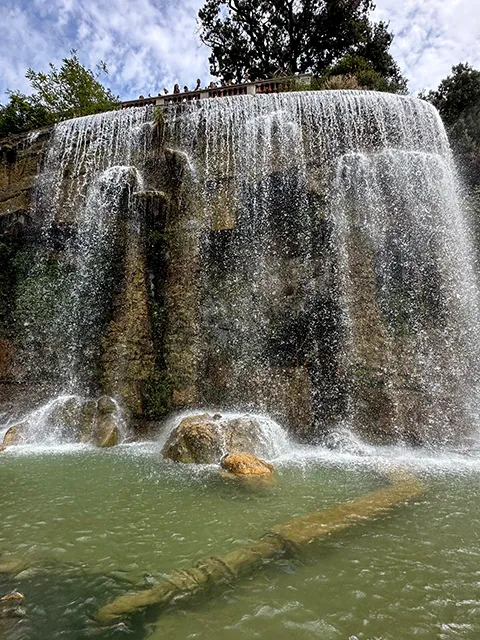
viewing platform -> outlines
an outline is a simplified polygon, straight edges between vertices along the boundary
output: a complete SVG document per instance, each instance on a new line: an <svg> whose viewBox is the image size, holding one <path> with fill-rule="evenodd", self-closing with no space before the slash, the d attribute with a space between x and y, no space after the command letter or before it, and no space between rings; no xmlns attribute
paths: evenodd
<svg viewBox="0 0 480 640"><path fill-rule="evenodd" d="M140 107L148 105L163 107L168 105L212 98L218 98L241 95L251 95L282 92L309 86L313 77L309 74L302 74L293 76L279 77L239 84L233 84L212 88L207 88L194 91L166 94L159 94L153 97L145 97L141 96L135 100L122 102L122 108L136 107Z"/></svg>

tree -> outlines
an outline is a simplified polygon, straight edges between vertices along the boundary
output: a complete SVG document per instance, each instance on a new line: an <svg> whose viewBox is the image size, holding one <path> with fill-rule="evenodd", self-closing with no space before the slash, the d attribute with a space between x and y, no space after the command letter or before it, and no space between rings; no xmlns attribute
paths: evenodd
<svg viewBox="0 0 480 640"><path fill-rule="evenodd" d="M12 133L17 133L42 127L53 123L54 119L52 115L44 105L42 105L38 96L28 96L16 91L9 91L9 102L5 105L0 105L0 137L6 136Z"/></svg>
<svg viewBox="0 0 480 640"><path fill-rule="evenodd" d="M118 98L102 85L99 79L100 75L107 73L106 65L102 62L98 65L96 74L81 64L74 49L70 57L63 59L59 70L52 63L47 73L28 70L26 76L35 92L30 97L17 91L8 91L9 101L6 105L0 105L0 137L49 125L59 121L80 116L89 115L118 108L120 103Z"/></svg>
<svg viewBox="0 0 480 640"><path fill-rule="evenodd" d="M59 70L51 62L49 73L36 72L31 69L26 72L26 77L44 105L60 120L93 114L117 108L119 104L119 99L103 86L98 79L100 75L108 73L105 63L101 61L97 68L97 73L95 74L80 63L75 50L71 50L71 58L64 58Z"/></svg>
<svg viewBox="0 0 480 640"><path fill-rule="evenodd" d="M437 90L422 94L418 97L429 100L438 110L445 124L454 150L463 167L466 176L469 181L476 184L480 183L480 71L473 68L466 62L452 67L452 74L442 80Z"/></svg>
<svg viewBox="0 0 480 640"><path fill-rule="evenodd" d="M388 50L393 38L384 23L372 24L369 20L369 14L374 7L373 0L207 0L198 15L200 24L200 38L213 51L209 57L211 74L238 81L247 73L251 79L273 77L277 72L298 73L312 73L320 77L347 55L364 58L372 70L404 87L405 82Z"/></svg>

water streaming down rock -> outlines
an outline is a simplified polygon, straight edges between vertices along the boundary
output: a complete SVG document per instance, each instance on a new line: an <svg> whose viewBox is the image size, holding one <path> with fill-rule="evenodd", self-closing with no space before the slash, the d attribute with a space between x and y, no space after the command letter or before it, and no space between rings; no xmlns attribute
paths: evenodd
<svg viewBox="0 0 480 640"><path fill-rule="evenodd" d="M381 442L403 439L416 442L450 441L477 425L478 300L468 231L461 208L454 167L445 132L435 109L420 100L384 94L336 91L235 98L205 102L166 113L165 136L167 143L189 155L195 181L193 192L204 232L191 235L199 243L198 294L199 321L190 331L197 350L192 359L199 396L211 404L268 412L308 439L316 438L344 420L362 434Z"/></svg>
<svg viewBox="0 0 480 640"><path fill-rule="evenodd" d="M90 395L99 395L101 383L100 363L102 344L118 285L118 265L131 254L140 252L142 221L134 205L134 193L143 187L141 174L150 133L151 110L131 109L127 112L102 114L63 122L57 125L52 133L43 167L39 175L32 210L32 217L38 227L35 244L30 250L17 297L16 314L21 333L22 355L17 366L19 378L45 387L52 400L25 419L27 423L37 422L36 439L46 437L46 430L50 429L49 441L56 435L63 439L56 414L64 412L64 404L82 396L87 403ZM115 393L115 384L111 384L109 392Z"/></svg>
<svg viewBox="0 0 480 640"><path fill-rule="evenodd" d="M441 121L432 106L411 98L368 92L333 91L235 97L168 107L153 130L151 108L127 110L64 122L55 128L39 180L32 216L40 227L33 260L17 290L16 315L22 330L23 355L17 366L19 378L42 381L52 395L115 395L136 420L159 419L169 412L214 407L221 411L260 413L274 418L302 440L317 441L341 424L372 440L450 441L474 426L477 413L478 302L468 229L463 216L451 154Z"/></svg>

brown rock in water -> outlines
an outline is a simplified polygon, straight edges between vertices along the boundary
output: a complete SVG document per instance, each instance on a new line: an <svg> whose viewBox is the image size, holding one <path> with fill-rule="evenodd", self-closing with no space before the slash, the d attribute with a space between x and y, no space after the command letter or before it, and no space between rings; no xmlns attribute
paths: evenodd
<svg viewBox="0 0 480 640"><path fill-rule="evenodd" d="M24 429L25 426L22 422L9 428L5 434L3 439L3 443L4 447L21 444L25 442L26 438L25 436Z"/></svg>
<svg viewBox="0 0 480 640"><path fill-rule="evenodd" d="M21 607L25 600L25 596L17 591L13 591L0 598L0 618L5 617L9 617L22 616L24 612Z"/></svg>
<svg viewBox="0 0 480 640"><path fill-rule="evenodd" d="M217 462L224 451L222 435L218 425L209 414L201 414L203 415L191 416L183 419L178 426L172 433L168 439L162 451L163 456L171 459L176 462L189 463L198 463L209 464Z"/></svg>
<svg viewBox="0 0 480 640"><path fill-rule="evenodd" d="M177 427L170 435L162 451L163 456L177 462L188 463L212 464L218 462L223 454L238 451L247 451L260 455L267 454L262 440L260 424L254 418L242 417L226 419L219 414L211 415L207 413L184 418Z"/></svg>
<svg viewBox="0 0 480 640"><path fill-rule="evenodd" d="M2 444L0 444L0 453L4 451L6 448L6 446Z"/></svg>
<svg viewBox="0 0 480 640"><path fill-rule="evenodd" d="M260 425L256 419L245 417L240 417L229 420L223 424L223 428L225 449L230 453L237 452L250 452L259 455L266 455L268 454L262 441Z"/></svg>
<svg viewBox="0 0 480 640"><path fill-rule="evenodd" d="M109 396L104 395L99 398L97 405L99 413L103 415L112 414L116 412L117 406L114 400Z"/></svg>
<svg viewBox="0 0 480 640"><path fill-rule="evenodd" d="M81 427L81 416L83 401L76 396L72 396L63 401L57 401L53 406L48 417L49 429L56 432L61 439L66 441L75 442L79 440L79 430Z"/></svg>
<svg viewBox="0 0 480 640"><path fill-rule="evenodd" d="M265 461L250 453L244 452L236 452L224 456L221 461L222 468L236 475L269 475L273 473L274 467Z"/></svg>
<svg viewBox="0 0 480 640"><path fill-rule="evenodd" d="M118 427L116 418L110 414L99 417L97 436L97 445L102 448L114 446L118 444L120 437L119 429Z"/></svg>
<svg viewBox="0 0 480 640"><path fill-rule="evenodd" d="M79 434L81 442L91 443L103 448L117 445L120 439L120 432L117 414L118 407L114 399L108 396L101 396L98 401L88 400L83 403L80 418L80 429Z"/></svg>
<svg viewBox="0 0 480 640"><path fill-rule="evenodd" d="M93 400L86 400L81 409L79 420L79 441L82 443L88 443L92 442L96 425L97 403Z"/></svg>

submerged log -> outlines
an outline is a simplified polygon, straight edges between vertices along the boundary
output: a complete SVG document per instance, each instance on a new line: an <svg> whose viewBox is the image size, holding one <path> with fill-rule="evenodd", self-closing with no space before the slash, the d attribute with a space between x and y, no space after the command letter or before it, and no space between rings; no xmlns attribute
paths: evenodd
<svg viewBox="0 0 480 640"><path fill-rule="evenodd" d="M418 497L424 492L423 484L407 473L396 473L390 477L392 485L371 492L352 501L290 520L283 524L275 526L257 541L244 547L234 550L221 558L213 557L204 559L191 569L177 571L168 579L150 589L121 596L99 610L96 616L97 621L103 624L108 624L151 605L166 606L175 599L183 599L200 594L222 584L230 584L242 577L259 569L272 560L282 555L290 555L314 541L319 541L331 535L348 529L356 524L360 524L375 517L396 506Z"/></svg>

